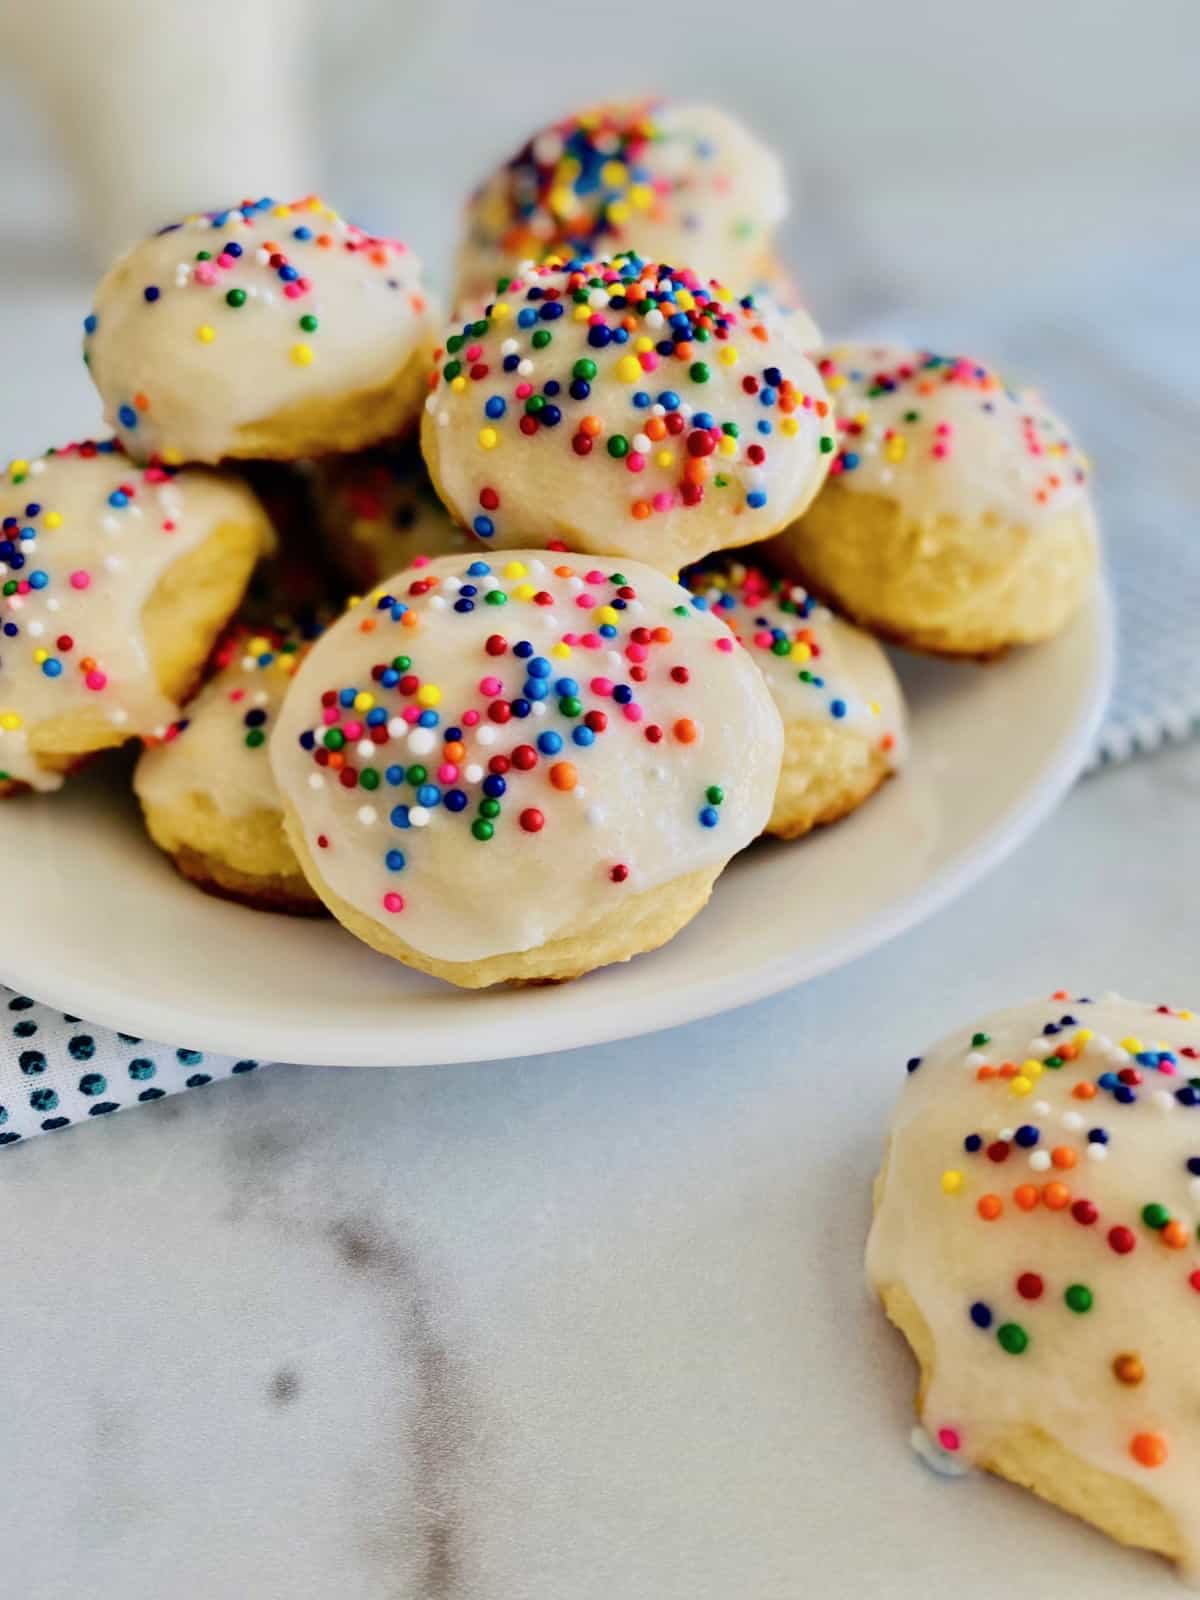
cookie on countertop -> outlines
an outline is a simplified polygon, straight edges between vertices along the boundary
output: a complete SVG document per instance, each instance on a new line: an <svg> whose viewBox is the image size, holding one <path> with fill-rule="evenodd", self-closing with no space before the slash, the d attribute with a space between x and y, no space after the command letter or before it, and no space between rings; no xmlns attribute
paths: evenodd
<svg viewBox="0 0 1200 1600"><path fill-rule="evenodd" d="M1200 1318L1200 1019L1190 1011L1108 997L1095 1002L1060 992L958 1029L923 1057L912 1059L891 1127L868 1250L868 1277L920 1363L918 1448L931 1465L952 1473L974 1464L1010 1479L1122 1541L1167 1555L1194 1578L1200 1568L1200 1500L1193 1340Z"/></svg>

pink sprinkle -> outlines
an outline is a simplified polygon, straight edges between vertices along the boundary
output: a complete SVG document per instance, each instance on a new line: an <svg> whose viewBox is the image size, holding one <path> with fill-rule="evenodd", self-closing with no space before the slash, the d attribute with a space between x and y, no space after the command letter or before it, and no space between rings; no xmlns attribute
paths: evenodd
<svg viewBox="0 0 1200 1600"><path fill-rule="evenodd" d="M585 576L585 581L594 584L602 584L605 580L605 573L599 569L593 568Z"/></svg>
<svg viewBox="0 0 1200 1600"><path fill-rule="evenodd" d="M593 692L602 696L610 696L614 686L611 679L601 676L595 676L590 681L590 687Z"/></svg>
<svg viewBox="0 0 1200 1600"><path fill-rule="evenodd" d="M942 1427L937 1434L937 1440L941 1448L949 1452L957 1451L961 1444L960 1436L957 1430L949 1427Z"/></svg>
<svg viewBox="0 0 1200 1600"><path fill-rule="evenodd" d="M601 324L604 320L600 312L596 311L588 319L588 326L595 326ZM510 284L510 289L513 287Z"/></svg>
<svg viewBox="0 0 1200 1600"><path fill-rule="evenodd" d="M644 662L648 657L648 651L646 646L635 643L630 643L627 647L625 652L627 659L633 662Z"/></svg>
<svg viewBox="0 0 1200 1600"><path fill-rule="evenodd" d="M576 646L579 642L579 636L572 632L568 632L563 635L563 642L569 646Z"/></svg>
<svg viewBox="0 0 1200 1600"><path fill-rule="evenodd" d="M234 266L235 258L224 252L217 258L217 266L227 271Z"/></svg>
<svg viewBox="0 0 1200 1600"><path fill-rule="evenodd" d="M581 609L589 610L595 607L596 603L595 597L591 594L585 591L577 595L575 601L576 605Z"/></svg>
<svg viewBox="0 0 1200 1600"><path fill-rule="evenodd" d="M943 442L938 442L932 448L932 455L936 458L945 458L949 453L949 446Z"/></svg>
<svg viewBox="0 0 1200 1600"><path fill-rule="evenodd" d="M584 648L593 649L601 648L602 644L601 637L596 633L590 631L583 635L580 642Z"/></svg>
<svg viewBox="0 0 1200 1600"><path fill-rule="evenodd" d="M494 676L485 676L480 681L478 686L481 693L488 697L495 697L501 693L503 687L502 680Z"/></svg>
<svg viewBox="0 0 1200 1600"><path fill-rule="evenodd" d="M437 771L438 782L447 784L455 782L459 775L459 769L456 764L448 762L442 764Z"/></svg>
<svg viewBox="0 0 1200 1600"><path fill-rule="evenodd" d="M323 708L322 719L326 726L335 726L339 717L338 709L334 706Z"/></svg>
<svg viewBox="0 0 1200 1600"><path fill-rule="evenodd" d="M527 399L533 392L533 385L528 382L522 382L517 385L514 392L517 399Z"/></svg>
<svg viewBox="0 0 1200 1600"><path fill-rule="evenodd" d="M1161 1075L1168 1076L1172 1076L1177 1074L1177 1067L1168 1062L1160 1062L1158 1069Z"/></svg>
<svg viewBox="0 0 1200 1600"><path fill-rule="evenodd" d="M383 896L383 905L385 910L394 914L401 912L404 908L405 903L403 898L399 893L389 892Z"/></svg>
<svg viewBox="0 0 1200 1600"><path fill-rule="evenodd" d="M645 372L649 373L654 371L658 368L660 359L657 353L653 351L642 352L639 358L641 366Z"/></svg>
<svg viewBox="0 0 1200 1600"><path fill-rule="evenodd" d="M474 727L480 722L480 714L477 710L471 709L463 713L461 720L464 726L469 727Z"/></svg>
<svg viewBox="0 0 1200 1600"><path fill-rule="evenodd" d="M90 575L86 570L78 570L70 574L70 583L72 588L76 590L86 590L90 585L91 580Z"/></svg>
<svg viewBox="0 0 1200 1600"><path fill-rule="evenodd" d="M660 512L665 512L670 509L674 502L674 496L672 492L666 491L659 491L653 496L652 503L654 510Z"/></svg>
<svg viewBox="0 0 1200 1600"><path fill-rule="evenodd" d="M773 636L769 630L759 630L754 634L753 639L754 644L760 648L769 648L773 642Z"/></svg>
<svg viewBox="0 0 1200 1600"><path fill-rule="evenodd" d="M420 567L428 564L431 558L425 555L419 555L413 558L411 565L415 567Z"/></svg>
<svg viewBox="0 0 1200 1600"><path fill-rule="evenodd" d="M193 275L196 281L204 285L213 285L217 280L217 270L213 262L203 262L195 266Z"/></svg>
<svg viewBox="0 0 1200 1600"><path fill-rule="evenodd" d="M731 652L733 648L733 641L731 637L726 636L717 639L715 642L716 648L721 651L727 653Z"/></svg>
<svg viewBox="0 0 1200 1600"><path fill-rule="evenodd" d="M637 702L629 702L623 708L623 713L626 719L633 723L637 723L641 721L644 714L643 709Z"/></svg>
<svg viewBox="0 0 1200 1600"><path fill-rule="evenodd" d="M237 703L244 699L246 692L244 688L238 688L230 692L229 697L232 702Z"/></svg>
<svg viewBox="0 0 1200 1600"><path fill-rule="evenodd" d="M644 454L638 451L632 451L625 457L626 467L628 471L636 473L641 472L644 468L646 463Z"/></svg>
<svg viewBox="0 0 1200 1600"><path fill-rule="evenodd" d="M468 347L465 353L466 359L473 362L478 360L482 352L482 347L478 342Z"/></svg>
<svg viewBox="0 0 1200 1600"><path fill-rule="evenodd" d="M304 291L298 281L293 281L286 284L283 291L286 298L294 300L301 297Z"/></svg>
<svg viewBox="0 0 1200 1600"><path fill-rule="evenodd" d="M106 685L108 680L105 674L99 670L92 670L86 676L85 682L89 689L95 691L101 691Z"/></svg>
<svg viewBox="0 0 1200 1600"><path fill-rule="evenodd" d="M413 705L404 708L403 715L405 721L410 725L415 725L419 720L421 713L420 708Z"/></svg>
<svg viewBox="0 0 1200 1600"><path fill-rule="evenodd" d="M935 435L944 436L950 434L952 430L951 424L947 422L940 422L935 429Z"/></svg>

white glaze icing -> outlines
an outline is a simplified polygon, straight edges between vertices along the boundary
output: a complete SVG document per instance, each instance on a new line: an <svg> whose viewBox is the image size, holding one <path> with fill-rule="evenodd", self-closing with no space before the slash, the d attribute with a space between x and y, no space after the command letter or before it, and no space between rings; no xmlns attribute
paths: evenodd
<svg viewBox="0 0 1200 1600"><path fill-rule="evenodd" d="M223 816L234 819L262 811L281 810L266 744L293 677L317 632L285 635L239 628L230 633L217 652L218 670L162 739L151 744L138 760L133 789L145 804L170 809L193 793L208 796Z"/></svg>
<svg viewBox="0 0 1200 1600"><path fill-rule="evenodd" d="M728 113L707 105L642 102L594 107L541 130L483 184L470 203L459 260L456 304L490 298L501 274L527 259L606 255L633 248L645 256L721 278L742 292L754 281L787 209L786 179L778 156Z"/></svg>
<svg viewBox="0 0 1200 1600"><path fill-rule="evenodd" d="M802 586L733 560L688 570L681 579L692 593L704 599L714 614L726 622L762 672L785 724L818 724L859 733L884 752L893 769L903 764L906 742L905 717L899 682L879 642L816 601Z"/></svg>
<svg viewBox="0 0 1200 1600"><path fill-rule="evenodd" d="M517 278L482 318L460 326L444 342L422 432L422 445L437 488L455 515L487 542L508 547L563 540L569 547L645 559L667 572L718 547L764 538L801 514L823 481L833 447L824 385L798 343L794 322L688 273L671 272L633 256L574 268L533 267Z"/></svg>
<svg viewBox="0 0 1200 1600"><path fill-rule="evenodd" d="M599 568L591 558L523 553L494 561L447 556L392 580L384 599L369 598L345 615L315 646L295 679L271 742L271 759L281 790L295 808L320 872L333 892L426 955L464 962L539 947L567 927L614 910L623 899L701 869L719 867L761 832L771 809L782 751L781 722L759 674L722 625L673 582L633 562ZM349 789L326 760L329 743L359 774ZM410 661L381 680L374 670L399 658ZM492 838L476 837L496 801ZM377 745L365 718L383 713ZM437 726L413 723L424 709ZM564 678L578 686L576 708Z"/></svg>
<svg viewBox="0 0 1200 1600"><path fill-rule="evenodd" d="M1195 1015L1111 997L1085 1004L1061 994L955 1031L912 1069L893 1118L886 1172L868 1248L868 1275L877 1289L900 1285L910 1294L932 1334L933 1369L922 1418L933 1440L960 1460L986 1459L993 1440L1021 1424L1038 1427L1086 1463L1135 1485L1165 1506L1181 1530L1193 1576L1200 1556L1200 1453L1193 1339L1200 1325L1200 1180L1188 1162L1200 1163L1200 1024ZM1148 1466L1134 1452L1160 1447L1166 1460Z"/></svg>
<svg viewBox="0 0 1200 1600"><path fill-rule="evenodd" d="M339 568L356 583L366 588L411 565L416 557L478 550L477 541L452 520L432 487L420 453L413 442L322 460L315 465L314 488L323 537Z"/></svg>
<svg viewBox="0 0 1200 1600"><path fill-rule="evenodd" d="M845 344L824 349L815 356L836 414L838 452L829 477L847 490L881 495L900 504L915 517L932 519L944 515L974 521L991 514L1011 524L1037 526L1087 498L1088 465L1063 424L1032 389L1013 390L992 370L969 358L898 347Z"/></svg>
<svg viewBox="0 0 1200 1600"><path fill-rule="evenodd" d="M317 199L280 205L267 201L195 216L138 244L109 271L97 290L94 310L85 323L85 354L111 426L137 459L217 461L234 450L238 427L272 417L291 406L379 386L398 372L429 343L433 329L419 261L404 244L366 235Z"/></svg>
<svg viewBox="0 0 1200 1600"><path fill-rule="evenodd" d="M47 720L85 714L109 721L127 736L161 734L179 712L158 686L141 627L142 609L168 568L229 521L249 522L268 530L258 502L240 482L203 469L136 468L112 443L78 445L28 461L12 462L0 480L0 772L44 791L61 786L61 776L42 770L28 744L28 732Z"/></svg>

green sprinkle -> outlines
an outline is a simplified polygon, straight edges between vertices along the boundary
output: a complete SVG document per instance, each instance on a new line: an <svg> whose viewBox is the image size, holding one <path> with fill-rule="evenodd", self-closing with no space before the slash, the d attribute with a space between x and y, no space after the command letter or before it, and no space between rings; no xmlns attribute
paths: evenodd
<svg viewBox="0 0 1200 1600"><path fill-rule="evenodd" d="M977 1032L972 1036L971 1045L972 1049L977 1049L991 1042L991 1036L984 1032Z"/></svg>
<svg viewBox="0 0 1200 1600"><path fill-rule="evenodd" d="M448 354L455 355L463 346L465 341L462 335L452 335L446 339L446 349Z"/></svg>
<svg viewBox="0 0 1200 1600"><path fill-rule="evenodd" d="M316 332L319 326L318 318L314 315L310 313L306 313L299 318L299 325L302 330L309 333Z"/></svg>
<svg viewBox="0 0 1200 1600"><path fill-rule="evenodd" d="M376 768L368 767L361 772L359 778L360 785L365 789L373 791L379 787L380 776Z"/></svg>
<svg viewBox="0 0 1200 1600"><path fill-rule="evenodd" d="M1025 1351L1029 1343L1029 1337L1025 1329L1015 1323L1004 1323L997 1329L997 1339L1002 1348L1009 1354L1018 1355Z"/></svg>
<svg viewBox="0 0 1200 1600"><path fill-rule="evenodd" d="M1087 1286L1080 1284L1072 1284L1065 1290L1064 1297L1066 1305L1074 1312L1081 1314L1088 1312L1092 1307L1094 1298L1092 1292Z"/></svg>
<svg viewBox="0 0 1200 1600"><path fill-rule="evenodd" d="M406 655L399 655L393 659L391 664L394 669L403 672L407 672L411 666L411 658Z"/></svg>
<svg viewBox="0 0 1200 1600"><path fill-rule="evenodd" d="M531 341L533 348L538 349L544 348L550 344L552 339L552 335L550 331L546 329L538 329L533 333Z"/></svg>
<svg viewBox="0 0 1200 1600"><path fill-rule="evenodd" d="M483 818L494 819L501 814L501 806L498 800L491 798L486 798L480 802L479 809L480 814Z"/></svg>
<svg viewBox="0 0 1200 1600"><path fill-rule="evenodd" d="M724 801L724 791L722 787L718 785L710 785L706 791L706 798L709 803L715 806L719 806Z"/></svg>
<svg viewBox="0 0 1200 1600"><path fill-rule="evenodd" d="M418 787L426 781L427 775L427 770L425 766L420 764L416 764L408 768L407 776L407 780L413 787Z"/></svg>
<svg viewBox="0 0 1200 1600"><path fill-rule="evenodd" d="M1142 1208L1141 1216L1144 1224L1153 1229L1160 1230L1165 1227L1170 1219L1170 1214L1167 1208L1159 1203L1149 1203Z"/></svg>
<svg viewBox="0 0 1200 1600"><path fill-rule="evenodd" d="M820 440L820 452L824 454L831 453L834 448L834 441L831 436L823 435Z"/></svg>
<svg viewBox="0 0 1200 1600"><path fill-rule="evenodd" d="M628 454L630 447L629 440L622 434L613 434L607 442L607 449L610 456L618 459L623 458Z"/></svg>
<svg viewBox="0 0 1200 1600"><path fill-rule="evenodd" d="M234 308L239 308L244 305L247 297L245 290L238 288L233 288L228 291L225 297L227 304Z"/></svg>
<svg viewBox="0 0 1200 1600"><path fill-rule="evenodd" d="M573 377L589 381L596 376L597 368L596 363L588 358L581 358L575 362L573 369Z"/></svg>
<svg viewBox="0 0 1200 1600"><path fill-rule="evenodd" d="M488 592L485 597L485 602L496 607L507 603L507 595L501 590L496 589Z"/></svg>
<svg viewBox="0 0 1200 1600"><path fill-rule="evenodd" d="M485 842L493 838L494 830L492 823L482 819L477 819L472 824L472 834L478 840Z"/></svg>
<svg viewBox="0 0 1200 1600"><path fill-rule="evenodd" d="M342 732L336 728L329 728L323 736L323 743L327 749L335 751L342 749L346 741Z"/></svg>
<svg viewBox="0 0 1200 1600"><path fill-rule="evenodd" d="M559 699L558 706L561 713L565 716L573 718L581 714L582 708L581 700L573 696L565 696Z"/></svg>
<svg viewBox="0 0 1200 1600"><path fill-rule="evenodd" d="M445 364L443 371L443 375L445 380L449 382L461 374L461 363L455 359Z"/></svg>
<svg viewBox="0 0 1200 1600"><path fill-rule="evenodd" d="M1055 1069L1061 1068L1064 1064L1064 1060L1061 1056L1055 1055L1051 1055L1043 1059L1043 1065L1048 1068Z"/></svg>
<svg viewBox="0 0 1200 1600"><path fill-rule="evenodd" d="M263 745L265 741L265 734L261 728L254 728L249 731L245 738L245 743L248 748L257 748Z"/></svg>
<svg viewBox="0 0 1200 1600"><path fill-rule="evenodd" d="M689 377L695 382L699 384L705 383L709 380L710 372L708 366L702 362L694 362L689 369Z"/></svg>

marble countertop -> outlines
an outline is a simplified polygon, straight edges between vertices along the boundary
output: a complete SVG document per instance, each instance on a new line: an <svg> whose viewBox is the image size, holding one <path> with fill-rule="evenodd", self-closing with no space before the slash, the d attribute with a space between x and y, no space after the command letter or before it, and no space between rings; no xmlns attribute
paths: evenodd
<svg viewBox="0 0 1200 1600"><path fill-rule="evenodd" d="M0 1160L0 1540L7 1591L29 1600L158 1600L165 1595L226 1600L691 1600L926 1593L934 1580L970 1596L983 1573L1003 1571L1006 1592L1040 1594L1051 1571L1093 1596L1176 1591L1165 1566L1127 1553L1001 1484L936 1480L909 1452L911 1364L862 1287L861 1252L883 1119L909 1054L974 1012L1068 985L1185 1001L1196 994L1191 952L1200 749L1188 747L1084 781L1053 820L968 898L877 954L770 1002L645 1041L509 1063L383 1071L275 1068L7 1152Z"/></svg>

